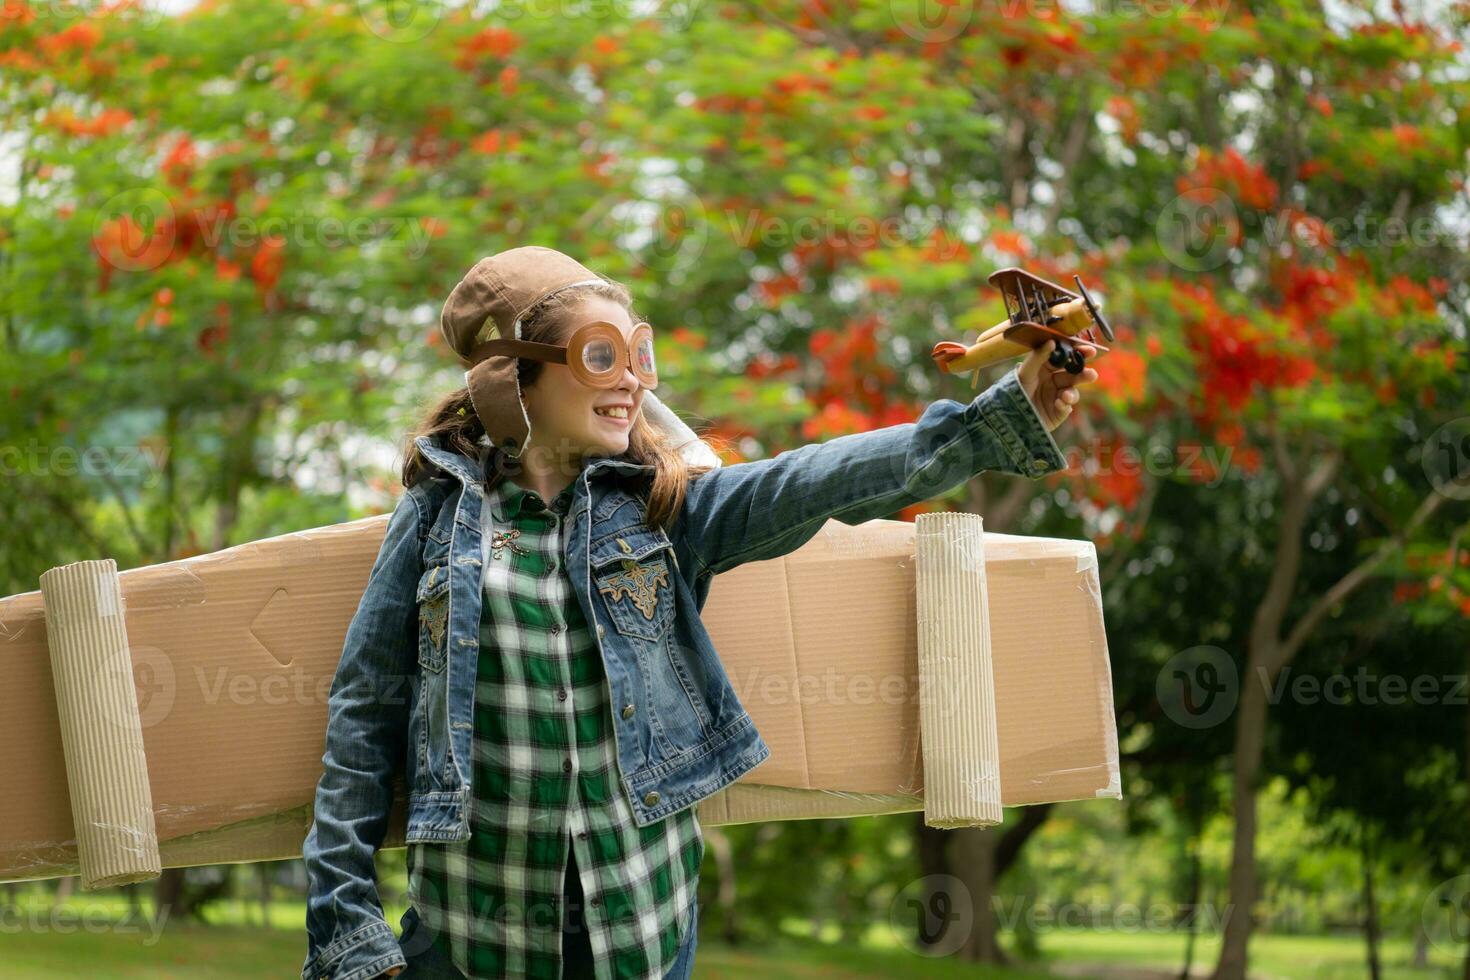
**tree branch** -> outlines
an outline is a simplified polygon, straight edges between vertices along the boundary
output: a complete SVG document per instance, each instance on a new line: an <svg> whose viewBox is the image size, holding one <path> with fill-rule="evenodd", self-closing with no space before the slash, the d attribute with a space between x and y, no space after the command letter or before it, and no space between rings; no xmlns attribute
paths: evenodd
<svg viewBox="0 0 1470 980"><path fill-rule="evenodd" d="M1380 565L1395 551L1402 548L1414 531L1438 509L1446 497L1436 492L1432 492L1420 504L1403 528L1379 546L1374 553L1346 574L1322 595L1303 615L1279 649L1277 669L1290 661L1324 617L1336 603L1343 601L1366 582L1376 568Z"/></svg>
<svg viewBox="0 0 1470 980"><path fill-rule="evenodd" d="M1076 112L1073 116L1059 158L1063 176L1054 186L1053 201L1046 211L1045 228L1054 231L1064 203L1072 197L1073 174L1091 128L1092 115L1089 108L1089 89L1084 87L1078 94L1079 104Z"/></svg>
<svg viewBox="0 0 1470 980"><path fill-rule="evenodd" d="M1135 551L1132 547L1114 546L1107 564L1101 573L1100 584L1115 581L1122 567ZM1142 504L1137 510L1131 522L1136 525L1147 522L1159 491L1159 480L1148 481Z"/></svg>
<svg viewBox="0 0 1470 980"><path fill-rule="evenodd" d="M1271 575L1253 618L1250 634L1251 649L1263 654L1276 648L1282 622L1298 578L1302 549L1302 534L1313 498L1330 481L1341 460L1340 454L1335 451L1325 456L1308 476L1299 482L1295 479L1282 481L1282 513L1280 518L1276 556ZM1279 458L1286 456L1284 438L1273 427L1272 444ZM1274 676L1274 669L1267 664L1268 676ZM1295 473L1295 465L1288 463L1288 467Z"/></svg>
<svg viewBox="0 0 1470 980"><path fill-rule="evenodd" d="M998 881L1016 860L1025 844L1034 833L1041 828L1049 816L1054 803L1044 803L1022 808L1021 820L1011 827L1005 830L996 845L994 853L994 878Z"/></svg>
<svg viewBox="0 0 1470 980"><path fill-rule="evenodd" d="M993 530L1001 531L1015 528L1021 514L1037 491L1030 480L1012 480L1008 482L1006 491L997 504L990 507L991 519L987 523L991 524Z"/></svg>
<svg viewBox="0 0 1470 980"><path fill-rule="evenodd" d="M151 549L146 536L135 520L131 509L126 502L126 497L121 487L107 467L103 467L99 476L108 487L116 499L130 537L141 555L147 556Z"/></svg>

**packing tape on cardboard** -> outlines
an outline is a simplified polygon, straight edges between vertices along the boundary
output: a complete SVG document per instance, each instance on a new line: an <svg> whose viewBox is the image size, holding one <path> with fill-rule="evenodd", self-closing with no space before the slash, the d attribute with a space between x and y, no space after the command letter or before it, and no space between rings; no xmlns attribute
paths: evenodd
<svg viewBox="0 0 1470 980"><path fill-rule="evenodd" d="M112 559L81 561L48 570L39 579L45 604L47 632L83 890L90 890L157 878L162 872L143 738L116 563Z"/></svg>
<svg viewBox="0 0 1470 980"><path fill-rule="evenodd" d="M920 723L922 746L925 824L936 828L983 827L1002 822L999 752L985 573L985 539L981 515L955 512L919 514L915 524L917 648L921 693Z"/></svg>

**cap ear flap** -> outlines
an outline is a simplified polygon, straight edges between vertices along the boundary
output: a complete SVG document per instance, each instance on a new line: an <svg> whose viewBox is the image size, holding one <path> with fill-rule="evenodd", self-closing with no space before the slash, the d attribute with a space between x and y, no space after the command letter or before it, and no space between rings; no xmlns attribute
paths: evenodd
<svg viewBox="0 0 1470 980"><path fill-rule="evenodd" d="M523 402L518 377L518 360L514 357L495 355L481 361L466 373L466 383L473 406L492 444L513 458L518 457L524 452L530 436L530 421Z"/></svg>

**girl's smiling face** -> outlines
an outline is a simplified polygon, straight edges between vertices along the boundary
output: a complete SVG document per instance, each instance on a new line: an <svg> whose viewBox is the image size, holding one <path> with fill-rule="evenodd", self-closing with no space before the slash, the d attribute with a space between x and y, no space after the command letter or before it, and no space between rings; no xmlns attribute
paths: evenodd
<svg viewBox="0 0 1470 980"><path fill-rule="evenodd" d="M536 380L523 390L523 400L532 421L530 447L541 447L542 452L550 451L556 458L582 456L618 456L628 451L630 430L640 410L644 390L626 362L616 387L594 388L581 384L565 364L544 363ZM590 321L603 320L614 324L628 342L635 326L627 310L617 303L599 296L590 296L568 311L566 327L558 342L564 343L574 330Z"/></svg>

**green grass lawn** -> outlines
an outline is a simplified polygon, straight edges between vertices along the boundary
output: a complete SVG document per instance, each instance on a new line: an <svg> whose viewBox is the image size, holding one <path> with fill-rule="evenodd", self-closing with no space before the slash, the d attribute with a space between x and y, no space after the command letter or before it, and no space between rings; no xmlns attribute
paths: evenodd
<svg viewBox="0 0 1470 980"><path fill-rule="evenodd" d="M1252 974L1265 978L1290 978L1294 980L1359 980L1368 976L1364 944L1360 937L1272 935L1253 936L1251 947ZM1182 935L1059 930L1042 937L1041 950L1055 964L1084 963L1151 967L1175 971L1181 966L1185 942ZM1380 949L1385 980L1460 980L1463 959L1431 949L1429 970L1412 969L1412 944L1406 940L1387 940ZM1218 936L1202 936L1197 943L1193 967L1198 974L1212 968L1219 950Z"/></svg>
<svg viewBox="0 0 1470 980"><path fill-rule="evenodd" d="M161 930L153 923L127 920L125 903L113 896L88 896L62 905L70 914L48 912L44 906L28 905L22 913L9 912L0 924L0 956L6 980L37 980L61 977L221 979L297 976L305 954L304 905L283 903L271 906L269 926L259 924L258 907L229 902L210 907L217 924L205 926L166 921ZM876 927L861 944L844 944L802 934L802 923L792 923L791 935L778 942L737 949L717 942L708 930L701 936L696 973L703 980L738 980L758 975L763 980L875 978L1037 980L1050 975L1072 977L1128 977L1130 967L1176 971L1184 948L1182 935L1053 929L1040 938L1045 962L1014 970L989 969L948 959L925 958L904 948L887 927ZM1366 977L1362 943L1358 938L1263 935L1253 941L1253 972L1262 978L1346 980ZM1459 959L1447 952L1433 951L1430 970L1411 970L1409 943L1393 939L1385 944L1386 980L1458 980ZM1213 963L1219 940L1206 936L1197 944L1196 967L1203 970ZM396 924L401 908L390 909L389 921Z"/></svg>

